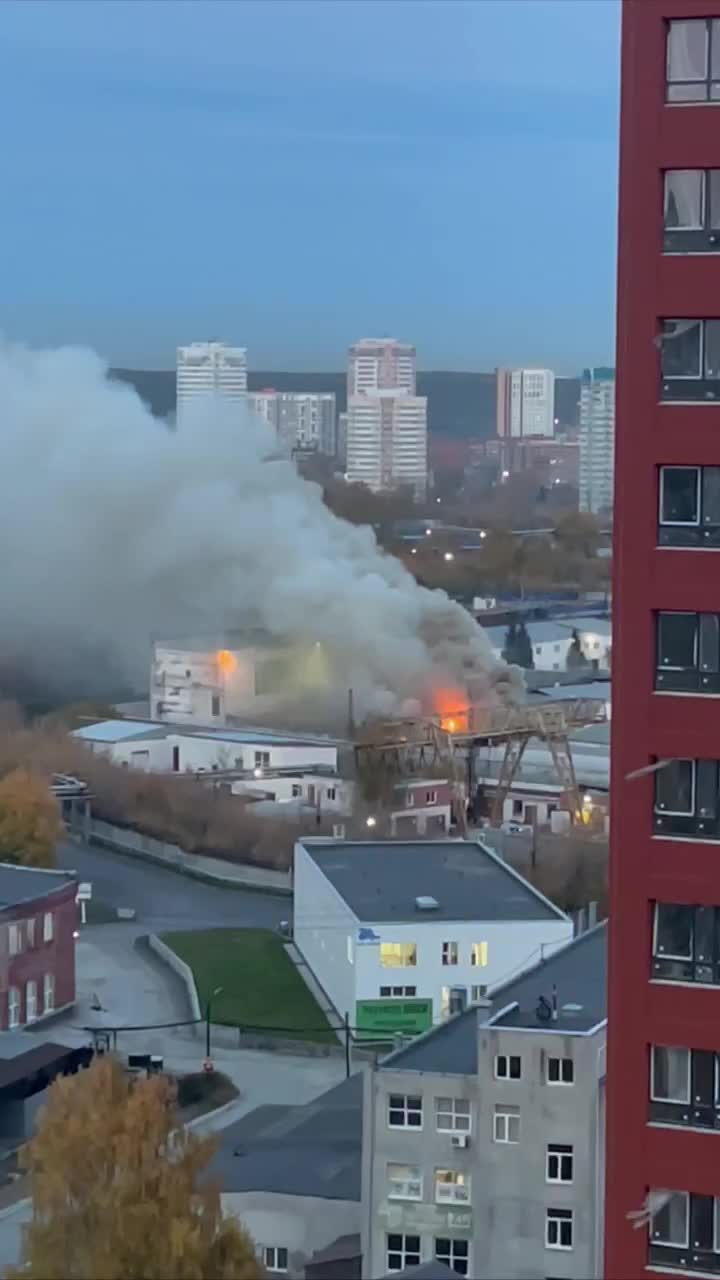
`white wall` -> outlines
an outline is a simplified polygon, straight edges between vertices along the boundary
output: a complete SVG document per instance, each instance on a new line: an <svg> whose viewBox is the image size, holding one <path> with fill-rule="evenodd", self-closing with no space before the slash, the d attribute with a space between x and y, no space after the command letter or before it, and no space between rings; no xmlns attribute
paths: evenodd
<svg viewBox="0 0 720 1280"><path fill-rule="evenodd" d="M304 1274L304 1264L316 1251L325 1248L341 1235L360 1233L361 1213L359 1202L261 1192L225 1193L221 1196L223 1212L237 1215L259 1249L266 1246L285 1247L289 1253L289 1275L300 1276Z"/></svg>
<svg viewBox="0 0 720 1280"><path fill-rule="evenodd" d="M372 924L372 928L384 942L415 942L417 949L417 966L397 968L384 967L380 960L380 944L356 947L356 999L379 999L381 985L416 985L418 998L432 998L434 1021L441 1020L442 987L465 986L469 990L472 985L485 984L492 988L552 953L558 945L572 939L573 923L568 920L467 922L433 920L419 912L417 920L406 924ZM488 963L485 967L471 965L471 943L488 942ZM442 965L442 943L455 940L458 944L458 965Z"/></svg>
<svg viewBox="0 0 720 1280"><path fill-rule="evenodd" d="M80 740L96 754L107 756L114 764L123 765L147 771L164 771L172 768L172 752L170 740L166 739L151 739L109 743L105 742L93 742L86 739Z"/></svg>
<svg viewBox="0 0 720 1280"><path fill-rule="evenodd" d="M546 640L532 643L534 667L541 670L566 670L568 652L572 643L572 637L569 633L567 639ZM532 626L528 628L532 640Z"/></svg>
<svg viewBox="0 0 720 1280"><path fill-rule="evenodd" d="M364 949L356 947L357 919L300 843L296 843L294 853L294 875L293 930L296 945L341 1017L347 1012L352 1020L355 1009L355 963L357 954Z"/></svg>
<svg viewBox="0 0 720 1280"><path fill-rule="evenodd" d="M337 764L337 748L332 745L315 746L311 744L283 745L273 745L265 741L243 743L220 737L203 737L199 735L184 735L178 732L169 739L173 745L178 745L180 750L180 771L204 769L211 770L214 764L219 768L229 768L254 769L256 762L256 752L270 753L269 768L298 767L300 772L313 763L335 768Z"/></svg>
<svg viewBox="0 0 720 1280"><path fill-rule="evenodd" d="M352 810L353 784L340 779L317 774L303 774L299 772L293 776L274 777L269 774L257 780L253 777L233 782L231 789L233 794L241 794L261 790L273 793L275 800L281 803L295 801L302 801L307 804L318 805L323 813L349 814ZM297 786L301 787L300 795L295 795L292 789Z"/></svg>

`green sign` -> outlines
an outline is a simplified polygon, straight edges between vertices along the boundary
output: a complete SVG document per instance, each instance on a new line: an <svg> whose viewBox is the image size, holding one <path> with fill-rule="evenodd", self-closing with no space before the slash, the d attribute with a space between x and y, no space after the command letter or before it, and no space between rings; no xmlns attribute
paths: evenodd
<svg viewBox="0 0 720 1280"><path fill-rule="evenodd" d="M357 1001L355 1021L358 1036L366 1038L388 1038L398 1033L414 1036L430 1028L432 1024L432 999L416 999L388 998L371 1000Z"/></svg>

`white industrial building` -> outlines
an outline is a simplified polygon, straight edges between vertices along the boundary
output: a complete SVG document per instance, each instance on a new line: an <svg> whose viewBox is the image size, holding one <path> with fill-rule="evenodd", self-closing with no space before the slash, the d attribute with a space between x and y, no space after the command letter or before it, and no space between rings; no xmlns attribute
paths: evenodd
<svg viewBox="0 0 720 1280"><path fill-rule="evenodd" d="M526 621L525 625L532 647L534 669L549 671L566 671L569 651L573 643L573 635L577 635L582 655L588 665L595 664L598 668L609 669L611 662L612 631L610 619L581 616L559 620ZM483 628L497 658L501 658L508 634L508 626L492 626Z"/></svg>
<svg viewBox="0 0 720 1280"><path fill-rule="evenodd" d="M382 390L369 390L349 397L346 450L346 478L349 483L363 483L375 492L409 485L419 497L424 496L427 486L427 398L413 395L401 388Z"/></svg>
<svg viewBox="0 0 720 1280"><path fill-rule="evenodd" d="M366 338L358 341L349 347L347 395L348 400L358 394L385 389L403 389L413 397L416 391L416 347L388 338Z"/></svg>
<svg viewBox="0 0 720 1280"><path fill-rule="evenodd" d="M538 962L572 937L572 921L487 848L473 841L335 843L326 839L308 839L296 843L294 861L294 940L310 969L339 1014L358 1027L374 1018L404 1016L403 1002L411 1002L410 1011L428 1015L426 1025L484 996L485 991Z"/></svg>
<svg viewBox="0 0 720 1280"><path fill-rule="evenodd" d="M554 410L555 376L551 370L540 368L501 369L496 369L496 423L497 435L503 438L554 437Z"/></svg>
<svg viewBox="0 0 720 1280"><path fill-rule="evenodd" d="M584 370L581 381L579 446L579 510L595 513L611 511L613 503L615 413L615 371L611 368L602 367Z"/></svg>
<svg viewBox="0 0 720 1280"><path fill-rule="evenodd" d="M195 342L177 348L176 381L178 423L195 408L199 409L214 401L224 405L245 401L247 389L247 351L245 347L230 346L214 340L205 342Z"/></svg>
<svg viewBox="0 0 720 1280"><path fill-rule="evenodd" d="M333 456L336 450L336 398L334 393L306 393L267 389L248 394L248 405L263 418L273 430L284 453L291 455L296 451L314 451Z"/></svg>

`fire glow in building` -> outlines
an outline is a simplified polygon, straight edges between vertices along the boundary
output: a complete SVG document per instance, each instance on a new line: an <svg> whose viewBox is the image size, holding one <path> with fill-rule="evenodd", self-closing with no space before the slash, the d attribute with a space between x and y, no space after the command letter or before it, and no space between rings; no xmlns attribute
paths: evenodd
<svg viewBox="0 0 720 1280"><path fill-rule="evenodd" d="M720 677L720 0L625 0L623 18L615 501L615 547L609 1012L605 1275L611 1280L632 1280L650 1274L720 1275L720 741L718 702Z"/></svg>

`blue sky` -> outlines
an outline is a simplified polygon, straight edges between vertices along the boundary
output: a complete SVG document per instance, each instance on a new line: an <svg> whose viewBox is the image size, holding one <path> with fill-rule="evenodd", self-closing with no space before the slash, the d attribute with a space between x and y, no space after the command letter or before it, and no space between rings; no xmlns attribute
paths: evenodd
<svg viewBox="0 0 720 1280"><path fill-rule="evenodd" d="M0 5L0 132L3 166L0 260L0 329L8 337L36 344L88 342L114 363L170 368L176 343L216 335L244 343L255 368L340 368L348 342L361 335L387 333L415 342L424 368L491 369L496 363L538 361L568 373L587 363L613 363L619 11L615 0L97 0L4 0Z"/></svg>

